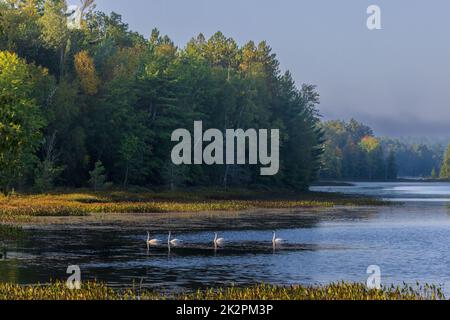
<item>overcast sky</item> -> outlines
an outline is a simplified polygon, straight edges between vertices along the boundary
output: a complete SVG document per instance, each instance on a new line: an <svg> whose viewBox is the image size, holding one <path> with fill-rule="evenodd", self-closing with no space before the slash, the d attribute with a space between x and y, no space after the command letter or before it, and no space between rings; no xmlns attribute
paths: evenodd
<svg viewBox="0 0 450 320"><path fill-rule="evenodd" d="M132 29L148 36L152 28L156 27L173 39L177 45L182 46L192 37L201 32L208 36L219 30L242 44L249 40L267 40L280 60L283 70L290 70L298 84L309 83L317 85L321 96L320 110L325 118L347 119L354 117L372 126L378 135L413 136L450 136L450 0L371 0L220 0L96 0L97 8L108 13L114 11L121 14ZM373 3L381 7L382 30L369 31L366 26L366 8Z"/></svg>

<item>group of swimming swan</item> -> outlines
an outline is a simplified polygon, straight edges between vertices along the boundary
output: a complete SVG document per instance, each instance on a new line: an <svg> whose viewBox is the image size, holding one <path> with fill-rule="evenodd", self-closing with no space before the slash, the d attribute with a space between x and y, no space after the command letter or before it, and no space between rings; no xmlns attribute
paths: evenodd
<svg viewBox="0 0 450 320"><path fill-rule="evenodd" d="M168 247L169 246L177 246L181 245L184 241L177 239L172 239L170 230L169 232L167 242ZM147 240L146 242L148 246L159 246L162 242L161 240L157 239L150 239L150 232L147 232ZM213 243L215 247L219 247L224 245L225 243L225 239L223 238L218 238L218 233L216 232L215 231L214 236ZM284 244L285 240L276 237L276 233L274 230L273 235L272 242L273 246Z"/></svg>

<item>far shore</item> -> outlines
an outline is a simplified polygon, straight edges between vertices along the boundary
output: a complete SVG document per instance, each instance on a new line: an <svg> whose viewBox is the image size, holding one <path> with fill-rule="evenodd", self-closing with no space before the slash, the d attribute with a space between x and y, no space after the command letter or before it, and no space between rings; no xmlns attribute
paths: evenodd
<svg viewBox="0 0 450 320"><path fill-rule="evenodd" d="M351 180L320 180L312 184L312 186L341 186L348 187L355 186L355 183L373 182L374 183L432 183L450 183L450 180L441 179L425 178L399 178L395 180L359 180L355 179Z"/></svg>

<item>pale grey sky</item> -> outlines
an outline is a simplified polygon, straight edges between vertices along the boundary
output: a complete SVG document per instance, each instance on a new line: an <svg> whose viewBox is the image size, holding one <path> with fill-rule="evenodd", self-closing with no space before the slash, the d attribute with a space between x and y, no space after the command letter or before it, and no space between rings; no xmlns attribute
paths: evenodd
<svg viewBox="0 0 450 320"><path fill-rule="evenodd" d="M120 13L133 30L148 35L154 26L170 36L177 45L184 46L189 39L201 32L208 36L219 30L242 44L249 40L267 40L280 60L283 70L289 69L298 83L311 83L317 85L321 96L320 110L325 118L347 119L354 117L370 125L381 135L425 135L450 136L450 0L339 0L188 0L96 0L97 8L108 13L112 11ZM382 12L382 30L369 31L366 26L366 8L372 4L380 5Z"/></svg>

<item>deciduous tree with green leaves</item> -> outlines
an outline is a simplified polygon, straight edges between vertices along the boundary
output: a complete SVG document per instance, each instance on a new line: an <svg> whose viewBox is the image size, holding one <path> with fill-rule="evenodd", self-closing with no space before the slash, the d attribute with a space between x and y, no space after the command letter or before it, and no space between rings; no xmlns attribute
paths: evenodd
<svg viewBox="0 0 450 320"><path fill-rule="evenodd" d="M45 77L45 70L38 70L34 65L29 65L15 54L10 52L0 51L0 168L0 190L4 193L8 193L18 180L24 173L26 165L30 163L39 144L42 135L40 130L44 127L44 121L41 112L33 96L33 91L35 83L33 77L36 72L41 72L42 76Z"/></svg>
<svg viewBox="0 0 450 320"><path fill-rule="evenodd" d="M450 144L449 144L445 154L441 169L440 176L441 179L450 179Z"/></svg>
<svg viewBox="0 0 450 320"><path fill-rule="evenodd" d="M67 186L83 187L108 173L108 178L117 185L170 186L173 190L179 186L258 186L291 188L304 191L317 176L322 150L323 134L317 109L319 96L314 86L306 85L297 86L289 72L282 72L276 56L266 42L255 43L251 41L241 46L232 38L218 32L208 39L201 34L194 38L184 47L177 47L170 38L154 29L149 39L131 30L118 13L107 14L94 10L94 0L81 1L81 22L75 27L67 27L66 0L8 0L6 4L0 1L0 50L16 52L19 57L49 70L49 80L31 82L26 79L36 78L39 68L24 68L25 60L19 60L21 67L13 68L22 82L4 78L9 87L18 86L16 91L6 91L4 100L21 125L14 128L21 132L32 127L33 139L25 135L23 142L2 146L4 158L18 159L15 149L27 150L28 159L37 158L33 165L34 179L28 179L28 188L33 180L42 190L51 188L54 182ZM203 120L204 128L235 129L281 129L281 168L277 177L260 177L258 166L206 165L176 167L169 161L172 147L171 134L177 128L192 128L194 120ZM41 136L54 137L52 149L58 157L51 160L44 144L38 144ZM23 171L18 164L10 162L8 168L14 171ZM22 104L30 106L24 114L15 112ZM101 166L93 160L101 160ZM17 95L11 100L8 95Z"/></svg>
<svg viewBox="0 0 450 320"><path fill-rule="evenodd" d="M67 4L65 0L48 0L44 2L43 12L39 20L39 23L42 29L41 38L43 43L47 48L55 50L59 53L59 75L61 79L64 74L65 55L68 44L70 33L67 24L67 19L66 14L67 8Z"/></svg>

